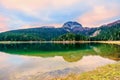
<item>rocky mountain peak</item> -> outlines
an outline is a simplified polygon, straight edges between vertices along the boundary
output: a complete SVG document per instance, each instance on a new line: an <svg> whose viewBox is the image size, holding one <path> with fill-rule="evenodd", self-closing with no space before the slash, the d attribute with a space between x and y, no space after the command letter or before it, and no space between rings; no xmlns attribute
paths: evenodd
<svg viewBox="0 0 120 80"><path fill-rule="evenodd" d="M69 21L65 23L64 23L63 27L66 31L71 32L77 33L84 30L84 29L80 23L73 21Z"/></svg>
<svg viewBox="0 0 120 80"><path fill-rule="evenodd" d="M80 23L73 21L69 21L65 23L64 22L63 28L67 28L72 29L78 27L78 28L82 28L82 25Z"/></svg>

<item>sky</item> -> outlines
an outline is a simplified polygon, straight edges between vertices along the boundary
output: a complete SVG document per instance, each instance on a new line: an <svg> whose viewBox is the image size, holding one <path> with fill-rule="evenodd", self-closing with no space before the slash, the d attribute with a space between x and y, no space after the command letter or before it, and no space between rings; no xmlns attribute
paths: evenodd
<svg viewBox="0 0 120 80"><path fill-rule="evenodd" d="M0 32L2 32L10 30L18 29L31 28L45 26L49 26L62 27L63 24L68 21L76 21L80 23L85 27L98 27L104 24L106 24L120 19L120 0L0 0Z"/></svg>

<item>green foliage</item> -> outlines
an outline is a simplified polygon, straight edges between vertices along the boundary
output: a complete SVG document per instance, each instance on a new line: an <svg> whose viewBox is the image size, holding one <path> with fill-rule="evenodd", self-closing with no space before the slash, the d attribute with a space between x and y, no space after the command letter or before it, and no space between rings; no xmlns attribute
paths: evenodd
<svg viewBox="0 0 120 80"><path fill-rule="evenodd" d="M23 33L19 34L20 33L13 33L10 32L2 34L0 36L0 41L37 41L35 40L40 41L45 39L40 38L37 34L30 34L26 33L28 34Z"/></svg>
<svg viewBox="0 0 120 80"><path fill-rule="evenodd" d="M51 39L61 35L65 33L66 33L63 29L59 28L34 28L30 29L27 29L17 30L5 32L0 34L0 41L40 41L43 40L41 41L45 40L47 41L51 40Z"/></svg>
<svg viewBox="0 0 120 80"><path fill-rule="evenodd" d="M106 40L104 41L108 40L106 41L110 40L108 41L116 40L120 40L120 24L114 24L116 25L108 26L103 26L98 29L99 31L100 29L100 34L95 37L92 37L91 40L95 40L96 41L101 40L99 41Z"/></svg>
<svg viewBox="0 0 120 80"><path fill-rule="evenodd" d="M57 38L56 38L52 40L63 41L79 41L88 40L88 37L87 37L83 35L70 33L69 33L62 35Z"/></svg>

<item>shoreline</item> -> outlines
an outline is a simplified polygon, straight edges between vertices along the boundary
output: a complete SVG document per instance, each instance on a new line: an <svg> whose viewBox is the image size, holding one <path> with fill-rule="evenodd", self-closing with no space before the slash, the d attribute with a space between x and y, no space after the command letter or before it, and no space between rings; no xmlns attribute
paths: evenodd
<svg viewBox="0 0 120 80"><path fill-rule="evenodd" d="M72 43L70 44L81 43L99 43L112 44L116 44L120 45L120 41L0 41L0 44L7 44L16 43L14 44L21 43L60 43L67 44Z"/></svg>

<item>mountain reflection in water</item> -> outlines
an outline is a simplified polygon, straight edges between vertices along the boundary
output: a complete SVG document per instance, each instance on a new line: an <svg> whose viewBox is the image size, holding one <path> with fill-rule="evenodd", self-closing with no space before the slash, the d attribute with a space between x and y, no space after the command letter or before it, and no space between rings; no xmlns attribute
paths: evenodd
<svg viewBox="0 0 120 80"><path fill-rule="evenodd" d="M18 44L0 44L0 80L48 80L52 78L61 77L72 73L76 73L75 74L84 72L88 71L93 70L98 67L101 66L108 64L115 63L115 62L120 60L120 46L116 45L102 44L88 43L90 44L82 44L78 43L72 44L61 44L51 43L22 43Z"/></svg>
<svg viewBox="0 0 120 80"><path fill-rule="evenodd" d="M24 43L22 44L0 44L0 51L3 52L10 54L21 55L34 56L39 57L43 57L45 58L50 57L61 56L63 57L65 61L70 62L75 62L80 60L83 56L92 55L97 55L111 59L116 60L120 60L120 46L118 45L102 44L88 43L90 44L78 44L80 43L72 44L64 44L48 43Z"/></svg>

